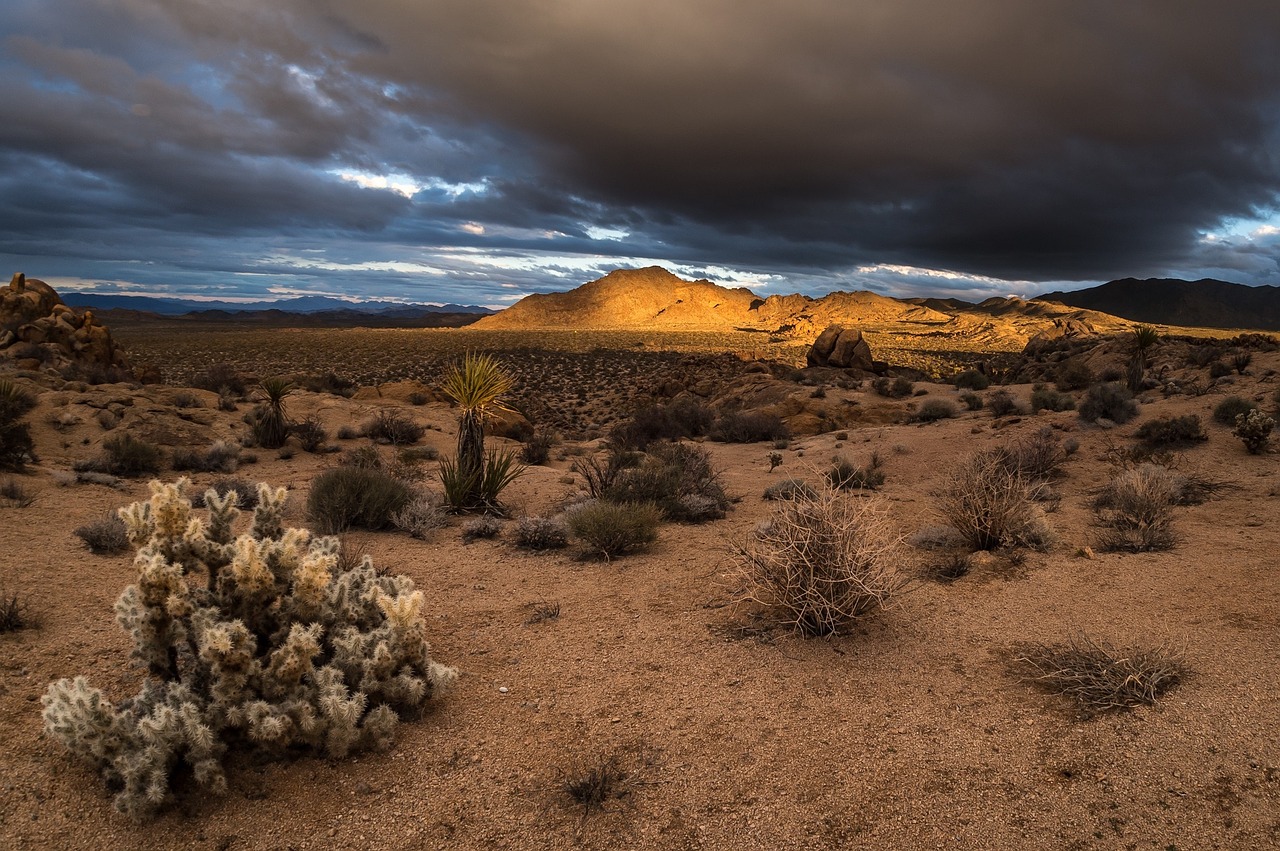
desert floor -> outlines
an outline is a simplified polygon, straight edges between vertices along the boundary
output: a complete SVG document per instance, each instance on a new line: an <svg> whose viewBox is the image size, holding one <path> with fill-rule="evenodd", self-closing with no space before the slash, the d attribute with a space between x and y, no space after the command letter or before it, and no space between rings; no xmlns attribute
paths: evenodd
<svg viewBox="0 0 1280 851"><path fill-rule="evenodd" d="M737 504L726 519L700 526L664 525L653 551L606 562L581 560L572 550L530 554L503 540L462 543L458 521L425 543L396 532L349 538L383 566L407 574L428 594L434 655L461 672L457 687L420 721L402 724L393 750L340 762L235 763L225 798L191 798L144 825L115 814L103 782L42 733L40 698L52 680L83 674L117 698L136 693L141 674L128 664L128 638L113 620L112 603L132 578L131 556L91 556L72 530L148 493L145 480L123 488L59 484L54 473L91 454L104 434L74 391L47 391L30 417L42 461L18 479L37 496L31 507L0 506L0 585L31 600L40 627L0 636L0 844L7 849L631 848L726 849L925 848L1280 848L1280 587L1277 582L1280 455L1250 455L1210 411L1228 392L1270 401L1280 354L1257 355L1250 374L1198 397L1148 395L1139 420L1110 430L1083 424L1072 411L996 420L985 410L926 425L899 424L793 439L778 470L768 472L769 444L707 444ZM889 477L879 494L903 537L937 522L931 494L963 455L1032 433L1047 424L1081 443L1055 487L1063 497L1048 519L1058 541L1019 565L997 555L950 584L924 578L937 554L902 545L900 569L920 578L888 611L866 618L849 635L819 640L763 628L735 599L731 548L775 509L762 490L785 475L817 479L836 453L861 463L878 449ZM1097 540L1089 494L1115 474L1102 455L1155 415L1199 413L1211 439L1180 454L1179 466L1233 485L1203 505L1177 509L1178 546L1164 553L1082 555ZM1174 644L1193 673L1154 707L1084 718L1068 704L1019 680L1009 671L1008 649L1020 641L1058 641L1081 631L1098 640ZM237 474L291 489L290 520L302 526L308 483L339 456L261 452ZM576 489L566 456L532 469L507 492L515 515L543 513ZM562 794L562 781L611 758L631 776L626 795L588 814ZM330 429L363 421L379 403L303 393L290 400L295 416L316 412ZM129 398L139 430L172 414L161 388L93 390ZM176 423L204 441L229 434L241 413L222 413L207 403ZM455 419L445 404L406 408L431 426L422 443L449 452ZM534 604L556 601L559 618L527 624ZM48 419L64 409L81 421L52 429ZM950 386L922 383L932 397L956 398Z"/></svg>

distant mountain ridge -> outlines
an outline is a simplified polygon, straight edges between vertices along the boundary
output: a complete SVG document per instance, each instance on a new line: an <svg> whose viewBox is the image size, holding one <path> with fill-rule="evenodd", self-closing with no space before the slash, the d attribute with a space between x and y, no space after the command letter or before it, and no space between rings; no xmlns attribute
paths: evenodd
<svg viewBox="0 0 1280 851"><path fill-rule="evenodd" d="M1052 292L1036 297L1037 301L1056 303L1103 312L1138 322L1179 326L1280 331L1280 286L1250 286L1211 279L1192 281L1177 279L1144 279L1124 278L1091 288L1068 292Z"/></svg>
<svg viewBox="0 0 1280 851"><path fill-rule="evenodd" d="M761 297L745 288L726 288L705 280L687 281L657 266L618 270L566 292L530 295L503 311L480 319L471 327L496 330L645 330L754 331L796 340L812 341L828 324L840 324L920 337L956 335L1003 349L1018 348L1036 335L1120 331L1131 324L1098 312L1047 302L1032 302L1017 298L991 298L977 304L951 299L897 299L870 292L834 292L817 299L798 294Z"/></svg>
<svg viewBox="0 0 1280 851"><path fill-rule="evenodd" d="M439 313L488 315L495 311L480 306L451 304L437 305L383 301L379 300L356 302L324 296L303 296L273 301L242 302L212 301L88 292L68 292L64 298L68 306L98 310L126 310L170 316L212 311L231 313L249 313L267 311L303 314L335 312L411 317L426 313Z"/></svg>

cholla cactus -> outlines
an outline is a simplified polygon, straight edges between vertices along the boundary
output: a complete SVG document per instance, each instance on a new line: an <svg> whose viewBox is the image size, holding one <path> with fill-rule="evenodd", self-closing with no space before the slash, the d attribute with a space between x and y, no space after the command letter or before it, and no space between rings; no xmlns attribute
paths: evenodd
<svg viewBox="0 0 1280 851"><path fill-rule="evenodd" d="M1256 408L1252 408L1246 413L1237 415L1235 428L1233 433L1242 440L1248 452L1252 454L1260 454L1265 449L1269 442L1271 434L1275 426L1275 419Z"/></svg>
<svg viewBox="0 0 1280 851"><path fill-rule="evenodd" d="M115 605L117 620L132 636L135 656L149 674L138 697L114 706L82 677L53 683L43 700L46 732L96 767L119 792L115 807L137 818L149 815L171 798L171 776L183 762L190 766L198 786L217 794L226 790L223 755L232 744L279 754L301 747L338 759L356 750L389 748L400 713L415 712L452 682L456 672L431 660L423 616L425 598L405 576L378 576L368 556L354 570L338 570L339 540L282 525L286 491L261 485L250 534L233 537L237 494L206 493L207 518L194 516L183 479L174 484L151 483L152 498L119 510L137 554L138 580L124 591Z"/></svg>

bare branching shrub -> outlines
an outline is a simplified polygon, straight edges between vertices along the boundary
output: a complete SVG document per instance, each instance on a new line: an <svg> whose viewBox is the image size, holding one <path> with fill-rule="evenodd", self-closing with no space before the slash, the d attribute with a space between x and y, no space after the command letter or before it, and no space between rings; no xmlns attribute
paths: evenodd
<svg viewBox="0 0 1280 851"><path fill-rule="evenodd" d="M1002 456L1004 464L1031 485L1051 480L1060 474L1062 465L1070 455L1069 448L1052 428L1044 427L1006 447L995 451Z"/></svg>
<svg viewBox="0 0 1280 851"><path fill-rule="evenodd" d="M663 518L663 511L652 502L616 503L605 500L597 500L582 505L569 513L569 527L575 538L582 542L587 553L609 560L619 556L645 549L657 540L657 530Z"/></svg>
<svg viewBox="0 0 1280 851"><path fill-rule="evenodd" d="M115 555L125 552L130 546L124 522L114 513L109 513L101 519L74 529L74 534L81 539L93 554L104 555Z"/></svg>
<svg viewBox="0 0 1280 851"><path fill-rule="evenodd" d="M1069 699L1082 711L1088 714L1129 709L1135 706L1155 704L1159 696L1182 680L1188 672L1179 655L1166 646L1117 648L1106 642L1096 642L1081 634L1064 643L1028 645L1015 650L1014 661L1023 679Z"/></svg>
<svg viewBox="0 0 1280 851"><path fill-rule="evenodd" d="M568 528L564 522L557 518L527 516L519 519L515 524L514 539L517 546L538 551L565 548L568 544Z"/></svg>
<svg viewBox="0 0 1280 851"><path fill-rule="evenodd" d="M1034 504L1028 481L1015 465L1010 464L1008 450L995 450L976 454L960 464L936 496L939 512L948 524L957 530L970 547L976 550L991 550L1003 547L1029 546L1040 550L1048 546L1050 534L1039 508Z"/></svg>
<svg viewBox="0 0 1280 851"><path fill-rule="evenodd" d="M1177 541L1172 528L1173 508L1178 502L1182 487L1180 477L1168 468L1152 464L1144 464L1131 470L1123 471L1104 488L1095 501L1095 506L1104 529L1098 542L1102 548L1113 551L1140 552L1171 549Z"/></svg>
<svg viewBox="0 0 1280 851"><path fill-rule="evenodd" d="M606 494L614 488L623 472L638 465L642 456L638 453L622 449L617 444L613 444L604 456L595 455L574 460L571 469L583 477L587 492L594 498L604 498Z"/></svg>
<svg viewBox="0 0 1280 851"><path fill-rule="evenodd" d="M545 465L549 459L551 449L559 441L559 437L554 432L544 431L535 431L524 444L519 452L519 460L523 463L529 465Z"/></svg>
<svg viewBox="0 0 1280 851"><path fill-rule="evenodd" d="M879 501L854 499L827 485L811 494L799 494L779 507L734 553L747 588L746 598L775 611L783 622L805 635L825 635L840 631L858 617L885 605L907 582L897 569L892 555L898 544Z"/></svg>
<svg viewBox="0 0 1280 851"><path fill-rule="evenodd" d="M311 415L290 425L290 432L298 441L303 450L310 453L316 453L323 449L328 438L328 433L317 416Z"/></svg>
<svg viewBox="0 0 1280 851"><path fill-rule="evenodd" d="M16 593L8 591L0 586L0 633L8 633L36 626L36 619L32 613L27 600Z"/></svg>
<svg viewBox="0 0 1280 851"><path fill-rule="evenodd" d="M413 444L420 440L425 431L423 426L414 421L399 408L382 408L363 427L364 435L375 441L398 446Z"/></svg>
<svg viewBox="0 0 1280 851"><path fill-rule="evenodd" d="M428 494L419 494L414 496L400 509L392 514L391 521L396 528L417 539L424 540L428 539L438 530L446 526L448 522L446 513L442 510L437 499Z"/></svg>
<svg viewBox="0 0 1280 851"><path fill-rule="evenodd" d="M861 467L843 457L837 457L825 475L827 482L833 487L840 490L874 490L884 484L886 478L883 468L883 460L878 452L873 451L866 465Z"/></svg>

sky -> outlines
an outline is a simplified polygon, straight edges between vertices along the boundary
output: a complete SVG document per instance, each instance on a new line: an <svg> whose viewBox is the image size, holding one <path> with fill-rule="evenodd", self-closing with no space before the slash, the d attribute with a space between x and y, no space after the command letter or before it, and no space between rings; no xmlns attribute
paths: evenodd
<svg viewBox="0 0 1280 851"><path fill-rule="evenodd" d="M1248 284L1280 284L1280 2L1255 0L509 0L6 0L0 6L0 261L64 289L247 300L308 294L505 306L529 293L569 289L615 268L654 265L764 294L866 289L894 296L933 295L972 299L1077 288L1121 277L1213 277Z"/></svg>

